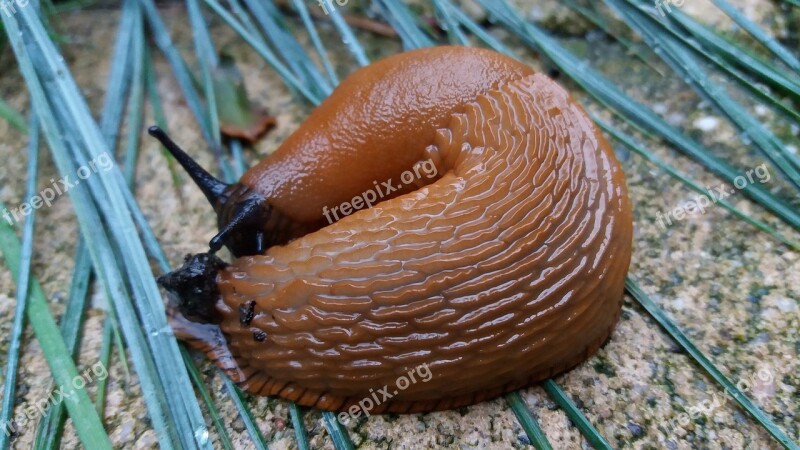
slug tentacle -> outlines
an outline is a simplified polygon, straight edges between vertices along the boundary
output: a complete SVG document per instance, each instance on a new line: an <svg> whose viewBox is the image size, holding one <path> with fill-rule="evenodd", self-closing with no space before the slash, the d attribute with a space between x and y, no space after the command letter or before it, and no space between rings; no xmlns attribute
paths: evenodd
<svg viewBox="0 0 800 450"><path fill-rule="evenodd" d="M204 169L183 150L158 126L149 127L149 134L159 140L170 152L196 183L218 214L219 231L209 242L210 253L215 253L225 245L236 257L262 253L267 247L286 243L298 233L306 232L308 229L284 219L278 221L278 225L272 225L270 221L273 209L266 198L250 188L240 183L228 184L221 182Z"/></svg>
<svg viewBox="0 0 800 450"><path fill-rule="evenodd" d="M217 179L204 169L195 161L182 149L160 128L156 126L153 126L148 129L149 134L157 139L172 155L181 165L192 178L204 194L212 206L224 200L224 193L228 189L229 185Z"/></svg>

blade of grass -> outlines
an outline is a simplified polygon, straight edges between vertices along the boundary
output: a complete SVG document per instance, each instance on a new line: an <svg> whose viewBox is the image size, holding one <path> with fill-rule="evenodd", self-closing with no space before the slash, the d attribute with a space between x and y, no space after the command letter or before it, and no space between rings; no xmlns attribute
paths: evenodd
<svg viewBox="0 0 800 450"><path fill-rule="evenodd" d="M417 24L413 14L403 2L399 2L388 0L376 0L375 4L379 5L386 20L400 35L404 49L408 50L422 47L426 47L434 45L434 41L421 30Z"/></svg>
<svg viewBox="0 0 800 450"><path fill-rule="evenodd" d="M697 183L693 181L688 177L647 150L644 146L633 140L633 138L603 121L592 114L592 118L598 126L615 139L623 144L627 148L641 156L674 178L682 182L688 187L709 199L709 204L715 203L713 199L709 197L707 190ZM717 203L741 219L795 250L800 251L800 243L789 239L767 224L759 220L754 218L737 208L727 201L723 199L718 199Z"/></svg>
<svg viewBox="0 0 800 450"><path fill-rule="evenodd" d="M144 105L146 76L145 69L145 44L141 22L138 28L138 32L133 43L134 48L132 70L132 81L128 103L126 119L128 131L125 143L125 148L123 162L123 175L128 189L132 191L139 145L144 116ZM108 110L104 109L104 116Z"/></svg>
<svg viewBox="0 0 800 450"><path fill-rule="evenodd" d="M588 420L580 411L574 403L558 384L551 379L549 379L540 384L549 395L567 415L574 425L578 428L589 443L596 449L606 449L611 450L612 448L608 442L603 438Z"/></svg>
<svg viewBox="0 0 800 450"><path fill-rule="evenodd" d="M84 317L84 311L88 297L89 285L91 277L91 260L83 240L79 239L76 252L74 269L65 311L60 320L60 330L66 346L72 358L76 360L80 332ZM44 417L40 420L34 442L34 449L38 450L49 449L58 449L63 429L63 425L66 418L66 413L63 403L58 403L49 408ZM99 394L102 386L107 382L107 378L97 379L97 389ZM98 417L103 418L103 414L98 411ZM104 363L104 367L110 367Z"/></svg>
<svg viewBox="0 0 800 450"><path fill-rule="evenodd" d="M243 147L242 142L236 139L231 141L230 145L233 158L235 164L234 167L234 179L239 179L243 175L247 168L244 158L243 151Z"/></svg>
<svg viewBox="0 0 800 450"><path fill-rule="evenodd" d="M730 394L743 409L747 412L785 448L796 450L800 447L796 444L757 406L750 401L706 356L702 351L697 348L672 320L668 318L662 309L658 307L633 279L627 276L625 286L627 291L674 340L690 355L692 359L700 365L704 371Z"/></svg>
<svg viewBox="0 0 800 450"><path fill-rule="evenodd" d="M571 0L567 0L562 2L568 7L579 14L599 28L606 34L621 44L629 54L632 54L650 68L661 76L665 75L662 70L650 61L643 52L640 47L625 37L615 29L617 25L611 25L604 18L594 11L584 7Z"/></svg>
<svg viewBox="0 0 800 450"><path fill-rule="evenodd" d="M660 28L653 25L654 19L640 12L638 8L620 0L606 0L606 4L624 18L626 23L643 38L646 43L678 74L701 96L711 102L740 132L749 137L755 145L785 176L800 192L800 164L794 165L788 150L780 140L755 119L718 84L713 83L694 57L676 42L672 36L663 32L657 32Z"/></svg>
<svg viewBox="0 0 800 450"><path fill-rule="evenodd" d="M105 97L102 111L109 111L101 116L99 126L112 154L116 146L121 121L124 116L125 99L132 79L131 71L132 57L129 52L133 51L130 44L135 41L133 36L137 26L141 26L141 19L139 14L122 14L118 28L118 34L114 44L114 48L111 58L110 70L106 85L114 87Z"/></svg>
<svg viewBox="0 0 800 450"><path fill-rule="evenodd" d="M12 107L4 100L0 97L0 117L8 122L14 127L18 130L26 134L28 133L28 129L25 123L25 119Z"/></svg>
<svg viewBox="0 0 800 450"><path fill-rule="evenodd" d="M513 392L505 396L507 402L515 414L522 427L525 431L531 443L538 450L551 450L552 447L543 432L534 416L527 405L518 392Z"/></svg>
<svg viewBox="0 0 800 450"><path fill-rule="evenodd" d="M109 319L104 322L102 340L99 360L105 367L109 367L111 355L111 351L113 344L113 334L112 323ZM98 383L96 396L95 399L95 408L100 416L104 418L107 386L108 377Z"/></svg>
<svg viewBox="0 0 800 450"><path fill-rule="evenodd" d="M229 0L228 4L238 21L237 25L247 32L249 38L258 43L258 47L253 47L267 62L276 61L280 64L280 68L291 74L292 71L283 64L273 50L262 36L252 18L241 4L239 0ZM304 83L303 77L290 80L284 79L293 94L299 94L303 95L303 93L294 87L294 82L300 83ZM314 97L318 94L313 93ZM308 93L312 91L307 89ZM283 73L279 71L279 74Z"/></svg>
<svg viewBox="0 0 800 450"><path fill-rule="evenodd" d="M280 15L271 0L244 0L245 3L263 32L294 73L304 84L307 88L319 97L325 97L331 92L332 88L319 71L316 66L300 44L285 28L285 22L275 17Z"/></svg>
<svg viewBox="0 0 800 450"><path fill-rule="evenodd" d="M331 437L336 450L354 450L354 446L346 430L337 419L335 414L329 411L323 411L322 414L323 420L327 430Z"/></svg>
<svg viewBox="0 0 800 450"><path fill-rule="evenodd" d="M545 54L563 73L571 78L589 94L628 122L660 137L673 145L677 149L698 162L731 184L741 172L712 155L710 151L668 124L649 109L629 97L620 90L609 80L580 60L533 24L519 19L519 13L509 6L506 0L489 1L485 0L477 0L495 19L529 45ZM767 191L750 183L741 192L755 201L793 227L800 229L800 213Z"/></svg>
<svg viewBox="0 0 800 450"><path fill-rule="evenodd" d="M441 0L451 5L451 13L462 26L473 34L481 41L494 50L514 58L519 58L514 53L514 52L476 23L473 20L457 7L453 7L449 0Z"/></svg>
<svg viewBox="0 0 800 450"><path fill-rule="evenodd" d="M332 86L338 85L339 81L338 77L328 56L325 48L320 38L313 21L305 4L302 0L292 0L292 5L299 15L308 33L313 46L324 67Z"/></svg>
<svg viewBox="0 0 800 450"><path fill-rule="evenodd" d="M191 74L177 49L173 44L169 33L152 0L138 0L142 6L151 32L151 36L168 61L186 101L206 140L215 156L222 174L229 174L230 170L214 135L207 116L204 112L203 105L193 83Z"/></svg>
<svg viewBox="0 0 800 450"><path fill-rule="evenodd" d="M221 169L223 178L230 179L233 175L232 169L227 159L223 154L216 94L214 88L212 73L217 68L219 61L208 30L197 0L187 0L187 6L189 18L193 33L193 39L195 47L195 52L201 70L203 90L205 99L205 121L200 123L200 127L207 127L204 134L211 135L213 142L214 154Z"/></svg>
<svg viewBox="0 0 800 450"><path fill-rule="evenodd" d="M28 303L26 309L27 317L37 339L57 385L64 388L64 392L74 392L64 400L78 437L87 448L100 449L112 449L111 445L102 423L93 407L86 390L85 386L79 389L74 388L72 381L80 376L49 309L45 295L37 280L31 276ZM5 221L0 221L0 247L7 266L16 280L24 269L20 265L22 251L20 242L11 226ZM0 209L4 209L4 205L0 202ZM6 29L11 28L6 22Z"/></svg>
<svg viewBox="0 0 800 450"><path fill-rule="evenodd" d="M460 28L460 24L455 18L452 11L453 7L450 3L444 0L434 0L434 7L442 26L447 32L449 41L451 44L469 46L470 44L468 39Z"/></svg>
<svg viewBox="0 0 800 450"><path fill-rule="evenodd" d="M699 43L713 53L721 56L729 63L736 65L756 77L761 82L774 87L785 93L790 95L796 100L800 99L800 86L796 79L788 78L783 71L737 45L735 45L695 20L690 16L676 9L670 15L670 19L678 24Z"/></svg>
<svg viewBox="0 0 800 450"><path fill-rule="evenodd" d="M29 291L29 284L33 246L33 237L36 210L34 207L26 217L23 225L22 244L17 281L16 303L8 347L3 390L2 407L0 413L0 424L4 425L11 422L13 412L20 352L25 324L25 314ZM30 120L29 133L27 177L24 201L28 202L36 195L39 160L39 126L34 114ZM6 450L10 445L9 434L2 432L0 436L0 449Z"/></svg>
<svg viewBox="0 0 800 450"><path fill-rule="evenodd" d="M146 81L145 79L148 100L155 122L160 128L168 132L168 127L164 112L160 102L155 71L151 53L149 46L145 46L145 67ZM164 155L168 170L170 174L173 186L177 192L181 184L181 177L175 159L173 159L167 150L162 148L160 152Z"/></svg>
<svg viewBox="0 0 800 450"><path fill-rule="evenodd" d="M267 450L267 445L257 425L245 403L244 397L241 391L227 376L221 376L230 395L230 396L240 413L240 417L242 420L251 437L253 437L252 441L253 445L256 450Z"/></svg>
<svg viewBox="0 0 800 450"><path fill-rule="evenodd" d="M290 401L289 408L293 429L294 427L297 444L299 450L310 450L310 445L303 420L303 413L299 406L293 402Z"/></svg>
<svg viewBox="0 0 800 450"><path fill-rule="evenodd" d="M790 51L785 48L776 40L729 3L727 0L711 0L715 5L758 41L767 48L793 70L800 75L800 61Z"/></svg>
<svg viewBox="0 0 800 450"><path fill-rule="evenodd" d="M325 4L324 13L330 17L331 21L342 37L344 43L359 65L363 67L370 63L363 48L350 27L333 4L332 0L323 0Z"/></svg>
<svg viewBox="0 0 800 450"><path fill-rule="evenodd" d="M223 447L227 450L233 450L233 444L222 421L218 411L213 407L209 409L209 414L217 430L220 441ZM198 391L203 399L205 404L213 406L214 402L205 386L198 370L190 370L189 373ZM189 355L188 351L182 346L181 351L184 364L188 367L195 367L194 362Z"/></svg>
<svg viewBox="0 0 800 450"><path fill-rule="evenodd" d="M197 0L186 0L189 22L192 30L195 53L201 70L205 101L204 116L208 128L207 132L211 135L216 145L221 145L218 111L215 93L213 87L212 72L219 64L216 51L213 45L204 19ZM227 177L231 173L222 173Z"/></svg>
<svg viewBox="0 0 800 450"><path fill-rule="evenodd" d="M235 31L269 64L276 70L286 83L299 92L313 104L318 104L320 100L317 95L308 90L305 85L290 72L283 63L279 61L275 55L259 38L252 34L235 18L215 0L205 0L206 4Z"/></svg>
<svg viewBox="0 0 800 450"><path fill-rule="evenodd" d="M661 27L688 48L692 50L699 56L715 65L720 70L728 75L742 87L755 97L763 101L764 103L796 123L800 123L800 113L791 107L784 104L768 91L752 82L741 71L736 69L720 56L713 54L708 51L694 38L688 37L685 30L679 30L672 26L667 25L664 21L654 21Z"/></svg>
<svg viewBox="0 0 800 450"><path fill-rule="evenodd" d="M160 331L167 329L163 305L120 187L124 187L124 181L115 165L109 171L96 174L69 190L82 232L86 239L98 277L124 319L121 324L133 356L151 418L162 445L170 449L176 442L208 448L208 444L195 440L195 432L205 427L185 369L174 366L177 351L174 336ZM63 177L77 172L76 162L97 158L106 147L100 132L61 57L47 36L40 22L30 9L23 9L15 16L3 18L22 71L57 165ZM37 73L21 41L25 34L38 55L37 64L48 89L47 95L39 82ZM125 282L129 282L133 293L139 301L135 303L138 315L131 309L132 303ZM112 227L97 227L101 223L100 213ZM25 32L20 34L17 22L18 17L25 25ZM142 323L136 322L135 317L141 317ZM114 248L121 252L115 256ZM105 231L111 232L110 240Z"/></svg>

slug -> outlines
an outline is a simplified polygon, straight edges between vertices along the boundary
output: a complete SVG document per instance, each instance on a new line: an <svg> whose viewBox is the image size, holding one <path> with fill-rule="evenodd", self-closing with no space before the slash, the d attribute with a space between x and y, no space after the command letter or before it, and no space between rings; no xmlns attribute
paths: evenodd
<svg viewBox="0 0 800 450"><path fill-rule="evenodd" d="M518 61L488 50L463 47L437 47L404 52L355 71L339 86L275 152L247 172L237 184L225 185L204 171L158 128L150 129L191 174L217 211L220 230L210 243L211 251L188 257L183 267L158 280L178 304L170 322L177 336L205 353L247 393L282 397L304 406L334 411L349 410L380 390L389 393L367 413L430 411L455 408L487 400L566 371L590 357L609 337L619 317L632 243L632 215L623 173L610 147L583 110L559 85ZM397 380L423 364L432 376L398 389ZM213 254L225 244L236 257L229 265ZM336 210L333 221L324 214Z"/></svg>

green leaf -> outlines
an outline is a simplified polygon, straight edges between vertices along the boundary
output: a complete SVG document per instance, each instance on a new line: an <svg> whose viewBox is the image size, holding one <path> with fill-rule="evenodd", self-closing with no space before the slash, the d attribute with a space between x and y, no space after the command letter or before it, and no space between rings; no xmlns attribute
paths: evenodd
<svg viewBox="0 0 800 450"><path fill-rule="evenodd" d="M299 450L309 450L310 446L303 420L303 415L299 406L293 402L290 402L289 409L293 427L295 431L297 445Z"/></svg>
<svg viewBox="0 0 800 450"><path fill-rule="evenodd" d="M267 445L250 411L247 407L241 390L226 376L222 376L225 385L235 405L239 411L240 416L251 438L253 444L256 450L267 450Z"/></svg>

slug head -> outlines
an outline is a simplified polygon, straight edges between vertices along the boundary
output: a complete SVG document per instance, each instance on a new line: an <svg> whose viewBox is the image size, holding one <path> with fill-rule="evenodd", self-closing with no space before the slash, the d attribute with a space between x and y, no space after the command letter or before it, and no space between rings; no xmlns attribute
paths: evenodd
<svg viewBox="0 0 800 450"><path fill-rule="evenodd" d="M193 179L209 201L217 214L219 231L209 242L210 253L215 253L224 245L237 257L263 253L267 246L274 244L267 228L272 209L265 197L240 183L227 184L217 179L199 165L158 127L154 126L149 128L149 134L160 141Z"/></svg>
<svg viewBox="0 0 800 450"><path fill-rule="evenodd" d="M215 305L220 296L216 281L218 271L228 265L212 253L203 253L194 255L187 255L182 267L176 270L158 278L158 283L167 290L170 295L170 302L175 303L181 314L189 320L205 323L218 323L221 319L216 310Z"/></svg>

